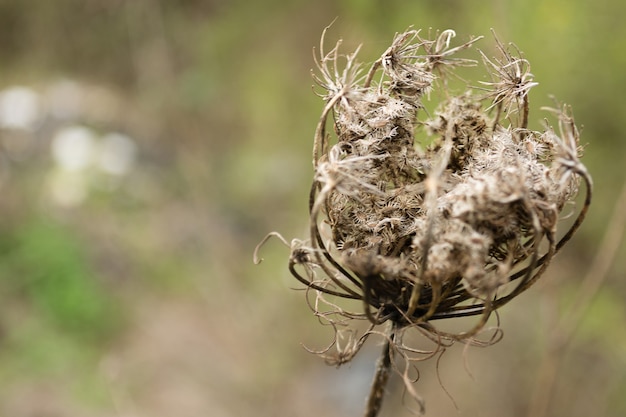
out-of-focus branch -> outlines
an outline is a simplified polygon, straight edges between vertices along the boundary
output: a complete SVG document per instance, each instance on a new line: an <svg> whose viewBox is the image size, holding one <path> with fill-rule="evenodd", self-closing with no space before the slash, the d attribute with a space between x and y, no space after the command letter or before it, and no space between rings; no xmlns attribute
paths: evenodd
<svg viewBox="0 0 626 417"><path fill-rule="evenodd" d="M566 313L562 315L556 326L541 367L541 371L528 412L528 417L542 417L547 415L556 382L558 372L563 362L564 354L571 344L576 331L587 313L594 298L608 275L626 231L626 180L624 182L620 195L616 203L605 234L588 271L583 280L575 299L571 304Z"/></svg>

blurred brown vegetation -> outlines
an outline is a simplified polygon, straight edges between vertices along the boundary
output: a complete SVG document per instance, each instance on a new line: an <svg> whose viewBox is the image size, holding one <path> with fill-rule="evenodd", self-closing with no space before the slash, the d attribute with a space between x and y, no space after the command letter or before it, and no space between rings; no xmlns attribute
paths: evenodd
<svg viewBox="0 0 626 417"><path fill-rule="evenodd" d="M286 270L287 249L273 242L263 249L264 264L251 264L253 246L271 229L290 237L305 236L312 136L322 103L311 91L312 48L318 44L321 29L337 17L328 37L343 37L348 50L364 42L363 60L379 55L396 32L408 28L455 29L461 40L495 30L502 40L515 42L528 58L539 86L530 93L533 123L541 123L540 105L551 105L549 93L572 105L586 147L584 160L595 180L595 199L587 221L539 284L500 311L504 340L488 349L450 349L439 362L439 382L435 361L423 364L416 388L426 399L427 415L451 415L457 412L469 416L532 416L536 387L544 387L540 371L550 362L551 336L564 310L577 295L606 230L619 226L609 222L625 177L626 143L621 125L626 106L621 94L626 84L626 29L622 23L626 5L617 1L415 1L210 1L104 0L0 1L0 91L22 86L15 96L33 105L27 124L4 123L0 136L0 415L22 416L344 416L361 414L378 347L364 350L349 368L331 369L299 346L323 347L332 333L314 320L297 285ZM626 410L626 246L622 243L570 344L556 355L561 362L546 409L551 416L623 416ZM81 147L70 146L68 159L89 155L89 164L69 166L59 153L60 133L78 127ZM402 405L400 383L390 395L382 415L411 415Z"/></svg>

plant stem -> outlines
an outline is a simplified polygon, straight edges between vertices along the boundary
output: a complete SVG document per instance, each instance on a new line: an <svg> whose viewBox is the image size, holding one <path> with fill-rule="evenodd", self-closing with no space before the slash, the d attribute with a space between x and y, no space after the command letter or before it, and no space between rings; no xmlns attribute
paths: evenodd
<svg viewBox="0 0 626 417"><path fill-rule="evenodd" d="M377 367L371 387L364 416L365 417L376 417L381 409L387 383L389 379L391 368L391 342L395 333L395 324L393 324L385 341L381 355L377 363Z"/></svg>

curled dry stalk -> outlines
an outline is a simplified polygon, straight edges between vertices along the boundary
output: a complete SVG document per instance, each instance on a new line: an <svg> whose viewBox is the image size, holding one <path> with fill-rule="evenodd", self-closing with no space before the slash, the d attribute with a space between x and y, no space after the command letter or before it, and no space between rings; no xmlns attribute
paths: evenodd
<svg viewBox="0 0 626 417"><path fill-rule="evenodd" d="M478 61L456 56L481 38L473 38L453 48L454 31L446 30L428 40L412 29L395 36L389 48L364 72L356 53L342 54L339 43L325 53L323 32L314 77L325 105L315 131L313 150L314 177L309 195L310 233L308 240L282 241L290 247L289 270L316 298L309 303L317 317L337 332L332 345L320 352L330 364L340 365L352 359L370 335L380 335L385 342L364 415L375 417L381 406L386 383L392 370L404 380L406 392L418 403L417 414L424 414L423 402L413 387L411 375L417 362L440 354L455 341L483 347L499 341L502 333L497 326L488 340L479 339L494 312L530 287L543 275L552 259L580 226L591 201L591 179L580 159L579 133L567 106L550 109L558 121L557 130L546 124L544 131L529 130L529 91L535 85L529 64L516 47L496 41L497 58L479 52L492 79L478 88L455 93L446 80L461 67L477 65ZM575 199L582 181L587 192L576 220L559 239L556 226L564 206ZM457 333L444 331L435 326L438 320L475 316L479 317L468 329ZM407 331L417 331L433 343L432 350L416 350L404 336ZM433 116L423 111L423 100L438 91L441 100ZM427 144L415 141L417 130L431 135ZM354 322L367 321L371 325L360 335ZM389 323L387 332L376 331L376 327ZM326 128L330 122L334 126L332 135Z"/></svg>

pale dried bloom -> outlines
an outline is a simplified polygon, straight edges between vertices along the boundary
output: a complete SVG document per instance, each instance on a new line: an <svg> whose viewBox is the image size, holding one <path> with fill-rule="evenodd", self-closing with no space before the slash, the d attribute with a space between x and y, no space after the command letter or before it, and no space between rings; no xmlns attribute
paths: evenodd
<svg viewBox="0 0 626 417"><path fill-rule="evenodd" d="M486 85L488 93L486 96L492 98L492 105L498 108L498 114L496 120L500 117L500 113L503 109L508 116L511 112L521 112L521 121L518 123L520 127L527 128L529 110L527 96L531 88L539 84L533 81L533 76L530 72L530 63L522 57L522 53L512 43L509 47L515 50L515 55L497 39L494 34L497 49L501 57L490 59L481 51L479 51L487 68L491 73L492 82L481 82L481 84Z"/></svg>
<svg viewBox="0 0 626 417"><path fill-rule="evenodd" d="M531 286L545 271L552 258L579 228L591 200L591 179L580 159L579 134L567 107L549 110L558 118L558 133L548 125L544 131L528 130L529 90L535 86L528 63L516 48L508 48L495 38L499 57L491 58L479 52L492 78L477 95L470 88L461 94L450 91L446 78L461 66L474 65L478 62L453 56L470 47L479 37L452 48L453 31L444 31L433 40L423 40L415 29L396 35L391 45L371 67L366 76L361 75L356 53L340 55L339 43L326 55L321 46L316 81L325 90L320 95L326 103L315 133L313 160L315 173L310 195L310 234L308 242L292 241L289 269L311 291L313 312L338 332L335 343L320 353L332 364L343 364L353 358L370 334L382 335L386 343L365 414L374 417L380 409L382 390L390 369L396 369L406 382L406 388L423 410L423 402L411 386L409 372L414 362L434 355L456 341L480 345L495 343L502 335L497 327L487 341L476 339L495 311ZM557 227L562 209L576 197L581 180L585 183L586 195L581 209L572 226L558 239ZM435 327L436 320L478 315L476 323L461 333L448 333ZM407 330L418 331L435 343L431 351L419 351L404 341ZM440 105L433 115L419 122L424 97L440 89ZM415 143L415 132L422 128L433 137L429 145ZM361 334L351 323L362 319L371 325ZM325 131L329 116L333 116L335 139ZM342 303L341 299L360 300L361 304ZM387 322L387 330L377 329Z"/></svg>

